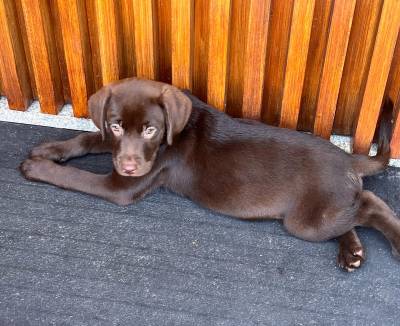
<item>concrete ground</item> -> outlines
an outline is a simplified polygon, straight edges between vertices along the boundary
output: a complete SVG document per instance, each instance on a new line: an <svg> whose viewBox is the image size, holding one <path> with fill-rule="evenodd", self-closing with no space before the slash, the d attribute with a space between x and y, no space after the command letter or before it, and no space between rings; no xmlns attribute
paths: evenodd
<svg viewBox="0 0 400 326"><path fill-rule="evenodd" d="M210 212L185 199L163 190L157 191L136 205L120 207L88 195L70 192L49 185L30 182L21 177L17 167L32 147L44 141L66 139L78 133L77 131L0 122L0 325L247 325L398 325L400 318L400 263L391 256L390 247L384 238L373 230L362 229L359 233L367 251L367 261L361 269L353 273L345 273L336 266L337 242L333 241L322 243L310 243L289 236L278 221L244 222ZM400 214L400 169L392 167L382 174L365 180L366 188L374 191L385 200ZM112 167L109 155L81 157L68 163L94 172L105 173Z"/></svg>

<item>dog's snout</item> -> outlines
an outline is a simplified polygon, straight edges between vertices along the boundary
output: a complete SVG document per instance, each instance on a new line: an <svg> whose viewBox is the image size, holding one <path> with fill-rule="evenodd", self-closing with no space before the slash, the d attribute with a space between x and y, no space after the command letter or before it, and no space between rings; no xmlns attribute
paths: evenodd
<svg viewBox="0 0 400 326"><path fill-rule="evenodd" d="M123 165L123 172L130 175L134 173L137 169L137 165L133 164L129 164L131 165Z"/></svg>
<svg viewBox="0 0 400 326"><path fill-rule="evenodd" d="M121 170L125 173L129 175L130 175L134 174L137 169L139 168L141 161L140 157L139 157L132 155L128 155L120 157L119 161L120 161Z"/></svg>

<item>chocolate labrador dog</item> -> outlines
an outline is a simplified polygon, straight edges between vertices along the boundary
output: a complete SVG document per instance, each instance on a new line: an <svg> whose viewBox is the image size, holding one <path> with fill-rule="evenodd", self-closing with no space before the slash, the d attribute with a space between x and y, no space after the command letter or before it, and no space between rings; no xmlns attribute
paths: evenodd
<svg viewBox="0 0 400 326"><path fill-rule="evenodd" d="M354 228L358 226L374 227L383 233L390 242L395 256L400 254L400 221L386 204L371 192L363 190L362 177L382 171L387 165L390 151L387 139L383 144L381 154L372 158L364 156L347 154L327 141L310 135L286 129L282 129L251 121L232 118L170 85L153 81L132 78L106 85L89 99L90 115L100 131L93 133L85 133L66 141L46 143L32 149L31 158L22 163L21 171L27 179L50 183L63 188L95 195L120 205L131 204L157 188L163 186L204 206L221 213L243 219L281 219L287 231L299 238L311 241L320 241L335 238L339 240L338 264L348 272L360 267L365 257L364 250ZM112 152L114 171L107 175L99 175L55 163L91 153Z"/></svg>

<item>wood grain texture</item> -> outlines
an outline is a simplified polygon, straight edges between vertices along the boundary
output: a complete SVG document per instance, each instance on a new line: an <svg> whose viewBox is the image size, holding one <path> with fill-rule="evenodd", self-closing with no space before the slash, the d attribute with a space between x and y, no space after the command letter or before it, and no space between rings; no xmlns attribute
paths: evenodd
<svg viewBox="0 0 400 326"><path fill-rule="evenodd" d="M394 53L390 72L388 80L387 90L386 92L390 99L395 103L400 92L400 32L399 34L396 46Z"/></svg>
<svg viewBox="0 0 400 326"><path fill-rule="evenodd" d="M102 78L101 65L99 43L98 36L98 32L95 2L96 0L87 0L85 1L87 20L88 32L90 43L92 63L92 67L94 83L95 87L94 92L102 87Z"/></svg>
<svg viewBox="0 0 400 326"><path fill-rule="evenodd" d="M6 95L8 99L8 104L10 108L20 110L26 109L30 102L32 97L27 63L25 59L25 53L20 33L17 27L18 23L15 5L13 1L4 0L0 0L0 42L1 46L0 59L0 70L2 93Z"/></svg>
<svg viewBox="0 0 400 326"><path fill-rule="evenodd" d="M133 0L134 8L135 34L135 51L137 75L138 77L142 77L150 79L157 79L158 75L157 56L156 46L157 42L157 35L155 5L155 0L149 0L145 1L141 0Z"/></svg>
<svg viewBox="0 0 400 326"><path fill-rule="evenodd" d="M32 60L32 64L39 100L42 112L56 114L63 104L63 93L54 36L51 27L51 22L48 4L47 0L21 0L21 6L22 12L26 26L30 55Z"/></svg>
<svg viewBox="0 0 400 326"><path fill-rule="evenodd" d="M102 84L105 85L111 82L119 79L119 64L118 47L120 43L118 38L115 5L114 0L103 0L99 1L95 1L95 10L97 22L98 43L100 54L100 62L101 68Z"/></svg>
<svg viewBox="0 0 400 326"><path fill-rule="evenodd" d="M193 72L193 93L205 102L207 99L207 90L208 70L209 28L209 0L195 0L195 21L194 32L195 36L194 45Z"/></svg>
<svg viewBox="0 0 400 326"><path fill-rule="evenodd" d="M229 29L231 10L231 0L227 0L225 1L210 1L209 6L209 37L208 70L207 95L207 102L220 110L225 111L225 103L227 80L229 35Z"/></svg>
<svg viewBox="0 0 400 326"><path fill-rule="evenodd" d="M2 80L2 75L0 72L0 95L3 96L4 96L4 88Z"/></svg>
<svg viewBox="0 0 400 326"><path fill-rule="evenodd" d="M353 148L356 153L368 153L374 135L375 129L379 114L391 63L400 26L400 1L396 0L386 0L383 5L377 34L366 85L362 102L360 112L354 137L354 146Z"/></svg>
<svg viewBox="0 0 400 326"><path fill-rule="evenodd" d="M87 102L88 96L93 90L93 84L90 79L91 75L90 66L90 53L88 47L88 40L85 27L86 21L84 8L81 1L77 0L57 0L57 4L59 15L63 45L70 88L72 102L73 106L74 116L79 117L88 117Z"/></svg>
<svg viewBox="0 0 400 326"><path fill-rule="evenodd" d="M55 43L58 62L60 71L60 75L62 83L64 102L71 102L71 95L66 63L64 46L63 41L60 20L58 8L57 4L57 0L49 1L50 14L50 18L53 25L49 28L53 31Z"/></svg>
<svg viewBox="0 0 400 326"><path fill-rule="evenodd" d="M261 114L264 84L265 63L270 9L271 1L266 1L250 0L249 9L249 14L245 55L244 70L242 115L246 118L257 119L261 119Z"/></svg>
<svg viewBox="0 0 400 326"><path fill-rule="evenodd" d="M245 61L245 55L248 33L247 29L249 16L249 0L232 0L231 16L230 23L229 49L228 53L229 57L228 61L229 63L227 87L226 100L226 112L235 117L242 117L244 73Z"/></svg>
<svg viewBox="0 0 400 326"><path fill-rule="evenodd" d="M27 30L25 22L22 11L22 7L21 0L15 0L15 4L17 13L19 29L20 34L21 34L23 45L25 53L25 57L28 67L29 76L32 93L34 99L38 99L38 95L37 90L34 73L33 70L33 66L29 48L27 32Z"/></svg>
<svg viewBox="0 0 400 326"><path fill-rule="evenodd" d="M329 139L331 134L339 91L348 43L356 1L357 0L336 0L334 4L330 30L322 73L318 97L314 127L313 133L324 138Z"/></svg>
<svg viewBox="0 0 400 326"><path fill-rule="evenodd" d="M263 103L262 120L268 124L277 125L279 124L280 111L282 102L283 86L285 75L285 71L292 15L294 0L280 1L282 0L272 0L271 5L271 11L269 33L267 43L267 50L265 74L265 85L263 99Z"/></svg>
<svg viewBox="0 0 400 326"><path fill-rule="evenodd" d="M172 83L172 73L171 32L171 0L156 0L157 16L157 33L157 42L158 74L158 80L168 83Z"/></svg>
<svg viewBox="0 0 400 326"><path fill-rule="evenodd" d="M337 104L334 125L334 132L349 135L353 134L353 132L360 107L373 49L375 40L376 33L383 1L381 0L363 0L357 2L354 15L343 73Z"/></svg>
<svg viewBox="0 0 400 326"><path fill-rule="evenodd" d="M328 39L333 4L333 0L316 0L314 12L314 16L310 38L309 51L307 62L302 96L301 100L300 111L297 129L305 131L312 131L314 123L315 117L318 94L322 71L323 66L325 59L326 48Z"/></svg>
<svg viewBox="0 0 400 326"><path fill-rule="evenodd" d="M394 125L391 143L391 154L393 158L400 158L400 91L397 95L397 99L395 99L394 104L394 110L395 114Z"/></svg>
<svg viewBox="0 0 400 326"><path fill-rule="evenodd" d="M116 2L116 6L118 18L119 28L121 35L119 35L120 49L119 47L120 55L120 69L119 74L120 78L124 78L131 77L136 75L135 56L135 50L134 27L133 2L130 0L120 0Z"/></svg>
<svg viewBox="0 0 400 326"><path fill-rule="evenodd" d="M315 3L314 0L299 0L294 2L289 44L283 92L280 119L280 126L286 128L296 129L300 108L301 96L303 85L306 66L309 43Z"/></svg>
<svg viewBox="0 0 400 326"><path fill-rule="evenodd" d="M192 75L193 53L193 35L194 13L194 0L188 0L184 1L178 0L171 0L171 36L172 68L172 84L180 88L192 90Z"/></svg>

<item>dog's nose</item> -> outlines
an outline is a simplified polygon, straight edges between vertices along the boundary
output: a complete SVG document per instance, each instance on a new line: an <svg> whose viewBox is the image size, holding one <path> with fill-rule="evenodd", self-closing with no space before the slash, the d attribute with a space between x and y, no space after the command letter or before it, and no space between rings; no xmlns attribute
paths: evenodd
<svg viewBox="0 0 400 326"><path fill-rule="evenodd" d="M124 165L122 168L124 173L125 173L129 175L133 174L137 169L137 165L135 164L127 164L129 165Z"/></svg>

